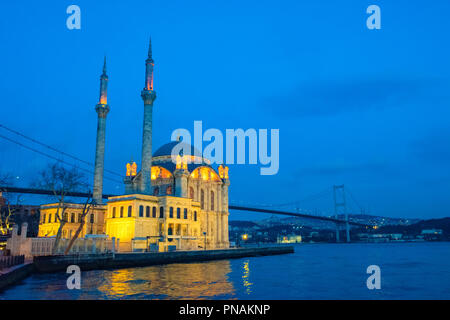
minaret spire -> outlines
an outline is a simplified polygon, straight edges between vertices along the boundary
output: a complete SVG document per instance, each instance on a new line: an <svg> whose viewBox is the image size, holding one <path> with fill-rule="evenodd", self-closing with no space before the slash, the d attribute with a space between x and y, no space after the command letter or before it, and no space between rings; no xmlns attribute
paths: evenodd
<svg viewBox="0 0 450 320"><path fill-rule="evenodd" d="M108 104L107 103L107 89L108 77L106 73L106 55L104 58L103 72L100 78L100 91L99 104L104 105Z"/></svg>
<svg viewBox="0 0 450 320"><path fill-rule="evenodd" d="M104 74L101 74L106 76L106 69L107 71L106 66L106 54L104 57L103 73Z"/></svg>
<svg viewBox="0 0 450 320"><path fill-rule="evenodd" d="M102 203L103 176L104 168L105 137L106 131L106 117L109 111L109 107L107 103L107 89L108 77L106 73L106 55L104 58L103 72L100 78L100 93L99 102L96 106L96 111L98 115L97 130L97 135L95 157L94 180L93 195L93 199L97 205Z"/></svg>
<svg viewBox="0 0 450 320"><path fill-rule="evenodd" d="M152 47L151 38L150 36L149 42L148 57L148 59L152 60L153 62L152 57Z"/></svg>
<svg viewBox="0 0 450 320"><path fill-rule="evenodd" d="M154 61L152 58L152 50L151 37L149 41L148 57L145 62L146 62L146 66L145 85L145 89L150 91L153 90L153 75Z"/></svg>
<svg viewBox="0 0 450 320"><path fill-rule="evenodd" d="M153 103L156 98L156 93L153 89L153 74L154 62L152 58L152 50L151 39L150 37L148 53L148 57L145 62L146 67L145 80L145 86L141 93L141 96L144 102L143 138L142 143L142 150L141 177L140 192L146 194L151 194L151 177L152 155L152 121Z"/></svg>

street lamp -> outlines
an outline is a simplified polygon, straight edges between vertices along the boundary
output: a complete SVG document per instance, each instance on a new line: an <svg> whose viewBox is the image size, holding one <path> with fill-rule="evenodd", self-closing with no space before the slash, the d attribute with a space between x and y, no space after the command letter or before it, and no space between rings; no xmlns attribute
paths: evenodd
<svg viewBox="0 0 450 320"><path fill-rule="evenodd" d="M204 232L203 231L204 239L204 250L206 250L206 234L208 233Z"/></svg>

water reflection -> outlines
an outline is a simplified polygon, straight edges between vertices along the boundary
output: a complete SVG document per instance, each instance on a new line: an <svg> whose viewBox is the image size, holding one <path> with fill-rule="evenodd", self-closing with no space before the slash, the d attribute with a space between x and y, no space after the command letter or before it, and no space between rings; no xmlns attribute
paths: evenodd
<svg viewBox="0 0 450 320"><path fill-rule="evenodd" d="M249 280L250 272L249 264L249 260L245 260L243 263L243 275L242 277L243 281L243 285L245 289L245 293L248 294L249 294L253 291L251 290L253 283L252 284Z"/></svg>
<svg viewBox="0 0 450 320"><path fill-rule="evenodd" d="M194 299L221 298L233 298L235 291L233 285L228 279L228 275L231 271L230 262L225 260L207 263L173 264L169 265L106 271L102 271L103 274L99 276L102 280L98 287L98 292L103 298L110 299L120 299L124 298L133 299ZM89 299L90 293L86 292L85 296L80 296L81 299Z"/></svg>

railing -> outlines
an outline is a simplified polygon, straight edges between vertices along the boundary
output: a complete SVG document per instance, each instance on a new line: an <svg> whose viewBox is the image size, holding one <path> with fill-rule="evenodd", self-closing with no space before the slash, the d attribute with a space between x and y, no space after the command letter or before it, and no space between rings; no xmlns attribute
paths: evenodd
<svg viewBox="0 0 450 320"><path fill-rule="evenodd" d="M16 265L23 264L25 260L25 256L24 255L20 255L18 256L0 256L0 270L11 267Z"/></svg>
<svg viewBox="0 0 450 320"><path fill-rule="evenodd" d="M98 239L88 238L79 238L75 240L75 241L69 252L71 254L84 254L101 253L112 252L112 241L108 239L102 238ZM40 256L56 254L63 254L70 241L69 239L61 239L57 248L53 254L53 250L55 239L53 238L32 238L32 242L31 253L32 256Z"/></svg>

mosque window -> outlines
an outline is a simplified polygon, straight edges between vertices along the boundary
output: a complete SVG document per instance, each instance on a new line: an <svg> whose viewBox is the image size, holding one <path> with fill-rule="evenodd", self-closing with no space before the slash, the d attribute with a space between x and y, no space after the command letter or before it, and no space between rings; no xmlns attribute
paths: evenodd
<svg viewBox="0 0 450 320"><path fill-rule="evenodd" d="M191 187L189 189L189 197L192 199L194 199L194 189L195 188Z"/></svg>
<svg viewBox="0 0 450 320"><path fill-rule="evenodd" d="M120 218L123 218L123 213L124 209L122 205L120 208Z"/></svg>
<svg viewBox="0 0 450 320"><path fill-rule="evenodd" d="M146 217L150 217L150 206L146 206Z"/></svg>
<svg viewBox="0 0 450 320"><path fill-rule="evenodd" d="M42 223L46 223L45 222L46 215L44 213L43 216Z"/></svg>
<svg viewBox="0 0 450 320"><path fill-rule="evenodd" d="M78 222L82 222L81 221L82 214L80 212L78 215Z"/></svg>
<svg viewBox="0 0 450 320"><path fill-rule="evenodd" d="M139 217L143 217L144 209L145 208L141 205L140 204L139 211Z"/></svg>
<svg viewBox="0 0 450 320"><path fill-rule="evenodd" d="M115 218L116 216L116 207L113 207L112 210L112 218Z"/></svg>
<svg viewBox="0 0 450 320"><path fill-rule="evenodd" d="M201 193L201 209L204 209L204 191L202 188Z"/></svg>
<svg viewBox="0 0 450 320"><path fill-rule="evenodd" d="M170 207L169 212L169 218L173 218L173 207Z"/></svg>
<svg viewBox="0 0 450 320"><path fill-rule="evenodd" d="M194 211L194 221L197 221L197 211Z"/></svg>
<svg viewBox="0 0 450 320"><path fill-rule="evenodd" d="M156 196L160 195L159 194L159 187L155 187L153 191L153 195Z"/></svg>
<svg viewBox="0 0 450 320"><path fill-rule="evenodd" d="M159 218L164 218L164 207L160 207L160 213Z"/></svg>
<svg viewBox="0 0 450 320"><path fill-rule="evenodd" d="M153 207L152 210L152 217L155 218L156 218L156 207Z"/></svg>
<svg viewBox="0 0 450 320"><path fill-rule="evenodd" d="M167 195L171 195L172 193L172 186L168 186L166 189L166 193Z"/></svg>
<svg viewBox="0 0 450 320"><path fill-rule="evenodd" d="M94 214L91 214L90 217L90 223L93 224L94 222Z"/></svg>
<svg viewBox="0 0 450 320"><path fill-rule="evenodd" d="M128 206L128 217L131 217L132 215L132 206Z"/></svg>
<svg viewBox="0 0 450 320"><path fill-rule="evenodd" d="M184 208L184 219L187 219L188 217L188 212L187 208Z"/></svg>
<svg viewBox="0 0 450 320"><path fill-rule="evenodd" d="M177 219L180 219L180 215L181 217L180 212L181 212L180 208L177 208Z"/></svg>
<svg viewBox="0 0 450 320"><path fill-rule="evenodd" d="M73 211L71 214L71 221L69 222L74 223L75 223L75 214Z"/></svg>
<svg viewBox="0 0 450 320"><path fill-rule="evenodd" d="M215 192L211 191L211 211L214 211L214 193Z"/></svg>

